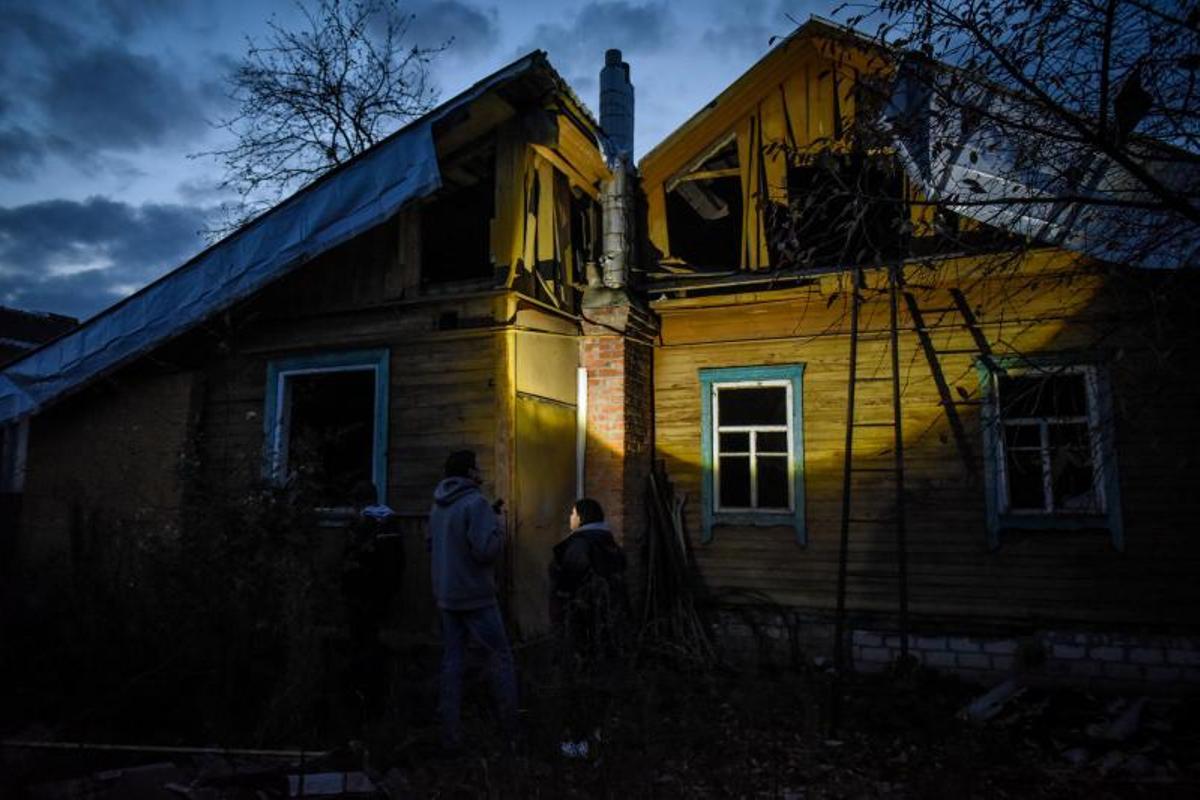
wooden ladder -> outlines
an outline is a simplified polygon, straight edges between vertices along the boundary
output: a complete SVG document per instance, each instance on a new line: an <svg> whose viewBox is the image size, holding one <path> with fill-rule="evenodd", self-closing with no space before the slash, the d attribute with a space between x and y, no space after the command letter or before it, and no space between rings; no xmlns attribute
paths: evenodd
<svg viewBox="0 0 1200 800"><path fill-rule="evenodd" d="M898 299L902 279L899 265L889 268L888 290L890 321L889 332L890 376L858 376L859 316L863 286L863 273L859 268L853 271L850 316L850 341L840 538L835 626L835 673L839 681L845 670L846 587L849 578L896 580L898 589L899 627L901 658L907 658L909 632L906 518L904 487L904 454L900 390ZM896 536L896 563L894 571L851 572L848 568L851 529L857 524L894 524ZM852 499L853 477L864 472L892 477L895 495L894 517L854 517ZM893 431L893 463L891 467L859 466L855 463L854 434L858 429L888 427ZM892 419L888 421L857 422L856 417L857 389L861 383L890 382L892 393ZM837 727L840 690L835 687L832 726Z"/></svg>

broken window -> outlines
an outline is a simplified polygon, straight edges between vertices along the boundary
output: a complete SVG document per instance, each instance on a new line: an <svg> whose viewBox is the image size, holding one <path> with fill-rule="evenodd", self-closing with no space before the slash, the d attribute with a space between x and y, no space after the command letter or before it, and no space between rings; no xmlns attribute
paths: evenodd
<svg viewBox="0 0 1200 800"><path fill-rule="evenodd" d="M744 217L741 180L736 140L731 137L695 168L676 177L667 185L666 202L667 224L670 232L672 255L690 265L705 268L735 268L739 265Z"/></svg>
<svg viewBox="0 0 1200 800"><path fill-rule="evenodd" d="M493 276L490 254L490 238L491 222L494 212L495 170L495 156L493 146L456 160L442 168L443 186L430 202L423 206L420 213L421 271L423 283L490 280Z"/></svg>
<svg viewBox="0 0 1200 800"><path fill-rule="evenodd" d="M271 476L280 481L287 481L304 490L318 507L342 507L350 505L353 486L366 480L374 483L381 494L385 487L385 462L387 378L386 353L380 350L271 362L266 413Z"/></svg>
<svg viewBox="0 0 1200 800"><path fill-rule="evenodd" d="M1099 480L1100 442L1101 432L1093 411L1095 405L1088 370L1080 368L1068 371L998 376L996 390L999 413L1002 477L1007 510L1013 513L1066 514L1098 514L1104 512L1104 498Z"/></svg>
<svg viewBox="0 0 1200 800"><path fill-rule="evenodd" d="M577 188L572 188L570 196L570 240L572 260L571 269L571 282L583 286L586 282L586 266L590 263L598 263L600 242L599 235L599 206L591 197Z"/></svg>
<svg viewBox="0 0 1200 800"><path fill-rule="evenodd" d="M766 224L773 266L786 268L828 267L879 263L902 256L908 244L903 225L907 211L903 199L903 176L893 161L858 154L837 154L825 152L787 168L788 202L787 208L770 207Z"/></svg>
<svg viewBox="0 0 1200 800"><path fill-rule="evenodd" d="M713 524L794 525L798 541L804 542L802 430L800 424L799 399L803 367L799 365L701 370L701 381L705 399L702 411L702 434L706 468L704 489L705 538L710 537Z"/></svg>
<svg viewBox="0 0 1200 800"><path fill-rule="evenodd" d="M993 370L983 369L985 458L987 489L988 532L992 546L1000 545L999 534L1005 529L1108 530L1117 549L1123 548L1123 524L1121 520L1112 403L1104 369L1093 365L1065 365L1058 361L1023 360L1008 365L1002 358Z"/></svg>

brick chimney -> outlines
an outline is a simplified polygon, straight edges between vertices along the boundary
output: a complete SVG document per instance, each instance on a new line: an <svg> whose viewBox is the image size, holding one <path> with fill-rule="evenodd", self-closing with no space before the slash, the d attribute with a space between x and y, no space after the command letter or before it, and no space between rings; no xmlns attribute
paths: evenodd
<svg viewBox="0 0 1200 800"><path fill-rule="evenodd" d="M637 570L635 542L645 528L644 492L653 457L653 345L658 331L657 317L629 292L630 269L636 253L634 219L637 179L633 164L633 91L628 64L622 61L620 50L607 50L600 78L601 125L605 133L605 155L613 177L602 186L603 234L602 281L593 282L584 293L581 310L583 319L580 365L587 370L587 436L584 471L584 491L603 505L616 537L624 542Z"/></svg>

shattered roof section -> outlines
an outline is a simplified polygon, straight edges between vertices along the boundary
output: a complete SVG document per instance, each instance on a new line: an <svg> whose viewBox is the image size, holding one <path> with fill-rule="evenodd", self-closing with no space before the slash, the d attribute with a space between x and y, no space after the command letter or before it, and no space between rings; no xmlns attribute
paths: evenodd
<svg viewBox="0 0 1200 800"><path fill-rule="evenodd" d="M0 373L0 424L34 413L52 401L186 331L326 251L390 217L406 203L436 191L441 185L433 134L433 124L487 92L534 70L550 75L558 87L566 84L537 50L508 65L297 192L277 206L160 279L37 350L7 365Z"/></svg>
<svg viewBox="0 0 1200 800"><path fill-rule="evenodd" d="M1171 212L1136 179L1106 155L1076 141L1078 137L1046 114L1032 120L1029 108L998 91L987 97L956 102L949 97L950 73L917 56L902 59L885 115L906 172L929 200L940 203L961 216L1107 261L1149 268L1177 268L1196 264L1200 250L1200 232L1196 225ZM1138 165L1172 191L1194 198L1200 183L1200 170L1194 157L1172 157L1169 148L1150 142L1143 145ZM1006 121L1023 132L1018 138L1005 128Z"/></svg>

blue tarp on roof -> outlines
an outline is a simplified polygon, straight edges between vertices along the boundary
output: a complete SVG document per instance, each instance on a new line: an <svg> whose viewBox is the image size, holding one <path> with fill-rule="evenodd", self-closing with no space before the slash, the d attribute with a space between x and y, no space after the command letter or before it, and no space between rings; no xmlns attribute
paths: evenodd
<svg viewBox="0 0 1200 800"><path fill-rule="evenodd" d="M32 414L62 395L156 347L269 284L296 267L390 217L406 203L436 191L441 185L433 134L433 124L493 88L545 63L540 50L510 64L298 193L164 277L84 323L75 330L7 366L0 374L0 424Z"/></svg>

